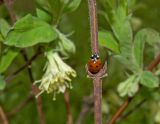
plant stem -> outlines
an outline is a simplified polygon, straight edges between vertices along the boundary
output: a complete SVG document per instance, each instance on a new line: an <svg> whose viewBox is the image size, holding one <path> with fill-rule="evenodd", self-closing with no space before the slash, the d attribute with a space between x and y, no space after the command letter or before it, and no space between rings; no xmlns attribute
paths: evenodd
<svg viewBox="0 0 160 124"><path fill-rule="evenodd" d="M11 18L13 24L14 23L16 22L16 15L13 8L14 1L12 0L4 0L4 2L7 8Z"/></svg>
<svg viewBox="0 0 160 124"><path fill-rule="evenodd" d="M97 12L96 4L96 0L88 0L89 10L90 22L90 26L91 30L90 28L91 32L91 42L92 54L98 54L98 30L97 19L97 15L95 14L97 14L96 10Z"/></svg>
<svg viewBox="0 0 160 124"><path fill-rule="evenodd" d="M30 103L34 98L34 96L33 95L29 95L28 97L15 107L14 109L7 113L7 116L10 117L14 115L15 115L25 107L27 107L25 106L29 104L27 103Z"/></svg>
<svg viewBox="0 0 160 124"><path fill-rule="evenodd" d="M35 99L36 101L37 109L39 117L40 123L41 124L46 124L45 121L44 112L43 114L42 107L42 101L41 97L39 97ZM32 91L35 96L39 93L39 90L37 86L33 85L34 80L31 68L31 65L28 65L28 73L30 80L32 84ZM29 60L27 56L26 52L24 49L23 56L26 62L30 61Z"/></svg>
<svg viewBox="0 0 160 124"><path fill-rule="evenodd" d="M75 124L82 124L83 121L86 116L87 112L89 112L93 109L94 103L94 99L93 101L94 97L93 99L93 93L92 93L88 96L84 96L83 101L82 107L76 122Z"/></svg>
<svg viewBox="0 0 160 124"><path fill-rule="evenodd" d="M108 124L114 124L119 118L123 113L131 102L133 100L134 96L132 97L127 97L126 99L116 112L111 119ZM147 68L148 71L152 71L160 62L160 53L150 64Z"/></svg>
<svg viewBox="0 0 160 124"><path fill-rule="evenodd" d="M8 121L4 112L1 106L0 107L0 114L3 124L8 124ZM1 122L0 121L0 123L1 123Z"/></svg>
<svg viewBox="0 0 160 124"><path fill-rule="evenodd" d="M42 53L37 52L36 54L32 56L30 60L29 60L23 65L18 69L11 74L8 75L5 79L7 82L12 80L16 75L17 77L17 73L18 74L22 71L27 67L29 66L27 65L31 65L31 63Z"/></svg>
<svg viewBox="0 0 160 124"><path fill-rule="evenodd" d="M94 113L95 119L95 124L102 124L102 110L101 106L102 96L102 80L99 78L95 78L94 80L93 78L94 92L94 111L95 115Z"/></svg>
<svg viewBox="0 0 160 124"><path fill-rule="evenodd" d="M14 1L12 0L4 0L4 2L9 12L12 22L13 23L17 22L16 21L16 15L13 8ZM45 120L44 115L42 109L42 102L41 97L40 97L36 99L37 109L39 117L40 123L41 124L45 124ZM30 67L31 65L32 64L28 65L28 73L31 83L35 82L34 81L32 71ZM32 91L34 95L38 95L37 94L39 91L37 87L33 85L32 87ZM27 64L29 60L25 51L25 49L23 55L26 62Z"/></svg>
<svg viewBox="0 0 160 124"><path fill-rule="evenodd" d="M87 72L90 77L91 79L92 77L94 88L94 114L95 124L102 124L102 112L101 108L102 92L102 79L106 73L106 67L105 67L107 63L105 62L104 66L102 68L98 73L94 74L93 74L89 71L87 65L86 68ZM92 54L97 54L99 53L98 44L98 30L97 19L97 15L96 0L88 0L89 9L90 21L91 38L91 42Z"/></svg>
<svg viewBox="0 0 160 124"><path fill-rule="evenodd" d="M66 90L64 94L64 101L66 106L67 116L67 124L73 124L72 114L71 109L70 103L69 92Z"/></svg>

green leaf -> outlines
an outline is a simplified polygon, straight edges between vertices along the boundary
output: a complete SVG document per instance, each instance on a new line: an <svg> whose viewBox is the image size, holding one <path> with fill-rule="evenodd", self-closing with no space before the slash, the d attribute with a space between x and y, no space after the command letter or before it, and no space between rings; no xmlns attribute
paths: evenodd
<svg viewBox="0 0 160 124"><path fill-rule="evenodd" d="M3 77L0 75L0 90L2 90L6 87L6 83Z"/></svg>
<svg viewBox="0 0 160 124"><path fill-rule="evenodd" d="M121 82L118 86L118 91L121 97L123 97L127 95L130 97L134 96L136 92L137 92L139 88L139 83L138 85L139 79L139 77L135 75L130 76L126 81Z"/></svg>
<svg viewBox="0 0 160 124"><path fill-rule="evenodd" d="M104 46L116 53L120 53L119 45L118 44L111 33L107 31L101 31L98 33L99 39L99 41L100 45Z"/></svg>
<svg viewBox="0 0 160 124"><path fill-rule="evenodd" d="M119 41L120 45L121 54L125 57L130 57L132 52L131 45L132 47L133 34L130 22L129 21L128 17L125 17L125 15L123 11L121 12L121 9L119 9L120 11L116 10L118 11L115 15L115 19L114 17L115 21L112 24L112 29L115 35Z"/></svg>
<svg viewBox="0 0 160 124"><path fill-rule="evenodd" d="M120 0L119 3L118 8L111 4L111 1L107 0L103 2L102 1L102 6L103 5L105 9L105 13L101 12L104 16L110 25L116 38L118 39L120 47L120 49L122 56L129 58L131 58L130 57L132 53L132 47L133 33L132 28L130 22L130 17L128 15L128 6L126 0Z"/></svg>
<svg viewBox="0 0 160 124"><path fill-rule="evenodd" d="M136 63L139 68L143 68L143 55L145 43L147 43L153 46L155 46L156 43L160 43L160 37L159 33L152 29L146 28L148 29L143 29L138 32L135 36L133 49L134 57Z"/></svg>
<svg viewBox="0 0 160 124"><path fill-rule="evenodd" d="M81 2L81 0L70 0L70 2L68 2L68 3L64 9L64 12L72 12L76 10L79 6Z"/></svg>
<svg viewBox="0 0 160 124"><path fill-rule="evenodd" d="M141 33L137 33L134 40L133 50L134 54L134 59L136 63L139 68L143 68L143 54L145 42L145 38L144 37Z"/></svg>
<svg viewBox="0 0 160 124"><path fill-rule="evenodd" d="M139 71L139 67L137 70L137 66L135 66L134 62L130 59L127 58L120 55L114 55L114 59L115 57L117 61L118 60L124 67L125 68L129 70L134 73L135 72ZM131 67L131 65L132 65L132 66Z"/></svg>
<svg viewBox="0 0 160 124"><path fill-rule="evenodd" d="M44 21L48 22L52 22L51 21L52 18L50 14L45 11L41 9L38 8L36 9L37 17Z"/></svg>
<svg viewBox="0 0 160 124"><path fill-rule="evenodd" d="M145 40L149 45L154 46L156 45L154 44L160 44L160 36L159 32L158 32L155 30L150 28L147 28L143 29L140 31L142 36L143 34L146 39Z"/></svg>
<svg viewBox="0 0 160 124"><path fill-rule="evenodd" d="M10 29L10 26L6 20L2 19L0 19L0 31L3 37L7 37L6 36Z"/></svg>
<svg viewBox="0 0 160 124"><path fill-rule="evenodd" d="M8 51L1 57L0 64L0 73L2 73L6 71L9 66L10 66L17 55L18 55L18 51L12 50L13 49L8 49Z"/></svg>
<svg viewBox="0 0 160 124"><path fill-rule="evenodd" d="M58 48L63 55L67 57L69 57L69 54L71 54L75 53L76 48L75 47L74 43L69 39L62 33L58 30L56 29L57 32L60 40L58 43L59 43L59 47Z"/></svg>
<svg viewBox="0 0 160 124"><path fill-rule="evenodd" d="M2 34L0 32L0 42L4 40Z"/></svg>
<svg viewBox="0 0 160 124"><path fill-rule="evenodd" d="M141 76L140 83L145 86L149 88L155 88L159 86L159 81L158 77L156 77L153 73L148 71L144 71Z"/></svg>
<svg viewBox="0 0 160 124"><path fill-rule="evenodd" d="M56 39L57 38L57 34L53 27L48 24L40 19L33 16L29 14L27 15L16 22L15 24L7 35L7 36L4 43L7 45L11 46L22 47L20 48L29 47L35 45L39 43L48 43Z"/></svg>

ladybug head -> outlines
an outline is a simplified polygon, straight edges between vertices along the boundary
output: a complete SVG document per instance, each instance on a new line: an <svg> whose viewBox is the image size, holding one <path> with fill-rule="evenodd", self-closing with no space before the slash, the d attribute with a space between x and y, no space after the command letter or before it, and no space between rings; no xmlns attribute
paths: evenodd
<svg viewBox="0 0 160 124"><path fill-rule="evenodd" d="M99 59L99 55L97 54L92 54L92 56L90 58L95 61Z"/></svg>

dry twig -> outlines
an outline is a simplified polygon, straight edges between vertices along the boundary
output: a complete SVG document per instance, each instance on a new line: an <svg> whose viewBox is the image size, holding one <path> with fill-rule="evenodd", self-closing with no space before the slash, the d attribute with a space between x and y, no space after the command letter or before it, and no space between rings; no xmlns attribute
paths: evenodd
<svg viewBox="0 0 160 124"><path fill-rule="evenodd" d="M0 107L0 114L1 118L0 122L2 119L2 123L4 124L8 124L8 121L4 112L1 106Z"/></svg>

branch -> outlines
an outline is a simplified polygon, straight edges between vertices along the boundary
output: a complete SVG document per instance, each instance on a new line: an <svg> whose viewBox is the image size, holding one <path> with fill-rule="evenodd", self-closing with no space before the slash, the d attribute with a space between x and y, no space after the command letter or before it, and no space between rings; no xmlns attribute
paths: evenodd
<svg viewBox="0 0 160 124"><path fill-rule="evenodd" d="M71 109L70 100L69 96L69 92L66 90L64 94L64 101L66 106L67 114L67 124L73 124L72 114Z"/></svg>
<svg viewBox="0 0 160 124"><path fill-rule="evenodd" d="M90 28L91 32L91 42L92 54L98 54L98 30L97 19L97 15L95 14L97 14L96 10L97 12L96 7L96 0L88 0L89 10L90 22L90 26L91 30Z"/></svg>
<svg viewBox="0 0 160 124"><path fill-rule="evenodd" d="M88 70L88 66L86 66L86 70L88 74L93 81L94 89L94 114L95 124L102 124L102 110L101 106L102 96L102 79L106 73L106 63L107 65L106 61L104 65L98 73L94 74L93 74ZM91 36L91 42L92 54L98 54L99 50L98 49L98 30L97 19L97 15L95 14L97 14L96 10L97 12L96 4L96 0L88 0L89 10L90 20Z"/></svg>
<svg viewBox="0 0 160 124"><path fill-rule="evenodd" d="M76 124L82 124L83 120L85 117L87 112L88 112L93 108L94 102L93 97L94 97L92 93L91 95L87 96L86 95L83 99L83 103L80 113L76 122Z"/></svg>
<svg viewBox="0 0 160 124"><path fill-rule="evenodd" d="M12 0L4 0L4 3L7 8L12 21L12 23L15 23L16 21L16 15L13 8L14 1Z"/></svg>
<svg viewBox="0 0 160 124"><path fill-rule="evenodd" d="M133 108L121 117L120 117L119 121L124 119L125 118L126 118L135 111L138 109L136 108L140 108L147 100L148 99L143 99L143 100L138 103L138 104L133 107L135 108Z"/></svg>
<svg viewBox="0 0 160 124"><path fill-rule="evenodd" d="M131 101L132 101L134 97L128 97L124 102L119 108L116 113L115 113L111 119L108 124L114 124L119 118L123 113L128 106ZM152 71L160 62L160 53L151 63L147 68L148 71Z"/></svg>
<svg viewBox="0 0 160 124"><path fill-rule="evenodd" d="M4 112L1 106L0 107L0 114L3 124L8 124L8 121Z"/></svg>
<svg viewBox="0 0 160 124"><path fill-rule="evenodd" d="M15 115L20 111L27 105L29 104L27 103L30 103L34 98L34 96L33 95L29 95L27 98L18 105L12 110L8 113L7 114L8 117Z"/></svg>
<svg viewBox="0 0 160 124"><path fill-rule="evenodd" d="M7 76L5 80L7 81L7 82L12 80L13 78L27 67L29 66L27 65L31 65L34 60L42 53L38 52L36 54L32 56L30 60L29 60L22 66L11 74Z"/></svg>
<svg viewBox="0 0 160 124"><path fill-rule="evenodd" d="M9 12L12 22L13 23L17 22L16 21L16 15L14 11L13 6L14 1L12 0L4 0L6 6ZM40 124L45 124L44 113L43 115L42 106L42 102L41 97L40 97L36 99L37 108L40 121ZM31 67L31 63L29 66L28 64L28 74L31 82L33 83L34 81L32 71L30 67ZM37 94L39 91L37 87L33 85L32 88L32 92L33 90L34 95L38 95ZM23 55L26 62L30 61L29 60L27 56L25 49Z"/></svg>
<svg viewBox="0 0 160 124"><path fill-rule="evenodd" d="M45 119L44 114L42 110L42 101L41 97L39 97L35 99L36 101L37 109L40 121L40 124L45 124ZM28 66L28 74L31 82L32 82L33 84L34 80L31 68L31 64L29 65ZM32 91L35 96L39 93L39 90L37 86L33 85L32 86ZM26 62L30 61L29 60L27 56L25 49L23 52L23 56Z"/></svg>
<svg viewBox="0 0 160 124"><path fill-rule="evenodd" d="M136 108L140 108L147 100L147 98L145 98L143 99L130 110L126 113L120 117L119 121L125 118L126 118L135 111L138 109ZM158 88L157 87L155 91L158 91L160 89Z"/></svg>

